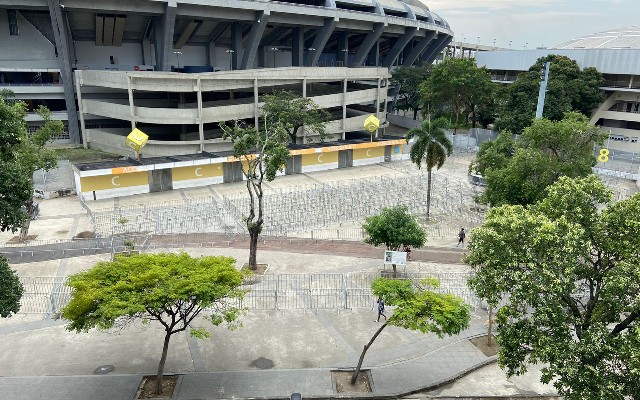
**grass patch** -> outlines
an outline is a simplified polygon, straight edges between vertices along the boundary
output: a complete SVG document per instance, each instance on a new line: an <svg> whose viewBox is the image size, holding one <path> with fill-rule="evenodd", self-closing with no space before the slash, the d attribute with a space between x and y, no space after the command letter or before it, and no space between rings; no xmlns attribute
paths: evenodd
<svg viewBox="0 0 640 400"><path fill-rule="evenodd" d="M122 158L122 156L120 155L109 153L94 149L85 149L82 147L72 147L68 148L56 148L52 149L61 160L68 160L75 163L87 162L104 161L113 160Z"/></svg>

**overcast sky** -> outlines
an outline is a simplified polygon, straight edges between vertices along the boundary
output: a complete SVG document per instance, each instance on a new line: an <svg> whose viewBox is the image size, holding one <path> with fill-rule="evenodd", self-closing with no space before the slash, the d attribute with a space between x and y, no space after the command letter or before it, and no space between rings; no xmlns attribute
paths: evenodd
<svg viewBox="0 0 640 400"><path fill-rule="evenodd" d="M634 25L640 25L640 1L636 0L425 0L431 10L442 16L450 25L455 34L455 41L461 40L464 34L465 42L477 43L479 36L481 44L492 45L495 38L497 46L507 48L511 40L513 49L522 49L527 42L529 49L542 46L551 47L565 41L593 33Z"/></svg>

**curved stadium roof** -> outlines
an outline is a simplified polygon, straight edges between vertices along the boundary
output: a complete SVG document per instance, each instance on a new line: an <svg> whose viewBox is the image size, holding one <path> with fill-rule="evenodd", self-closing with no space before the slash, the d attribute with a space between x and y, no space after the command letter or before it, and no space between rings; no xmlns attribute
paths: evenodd
<svg viewBox="0 0 640 400"><path fill-rule="evenodd" d="M638 26L633 26L592 34L576 39L571 40L552 47L554 49L640 49L640 25Z"/></svg>

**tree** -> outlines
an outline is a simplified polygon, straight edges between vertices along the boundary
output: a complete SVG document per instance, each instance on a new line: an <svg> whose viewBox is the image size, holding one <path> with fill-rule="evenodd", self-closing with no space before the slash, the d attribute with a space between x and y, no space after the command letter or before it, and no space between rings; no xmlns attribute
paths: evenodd
<svg viewBox="0 0 640 400"><path fill-rule="evenodd" d="M505 105L498 118L497 125L500 130L508 130L516 134L522 133L526 127L530 126L535 116L540 83L540 73L546 62L551 62L543 117L553 121L558 121L564 118L564 113L575 111L590 116L593 109L598 107L604 98L604 93L600 88L604 81L602 74L592 67L588 67L581 71L576 61L565 56L555 55L548 55L537 60L535 64L526 72L519 75L515 82L508 86Z"/></svg>
<svg viewBox="0 0 640 400"><path fill-rule="evenodd" d="M389 325L424 333L433 332L440 338L449 335L459 334L463 330L468 328L470 319L470 307L464 303L462 299L450 294L438 293L434 291L439 285L439 281L435 279L426 279L420 282L413 282L409 280L399 280L384 278L377 278L372 284L373 295L383 299L387 305L395 306L393 313L375 333L365 346L360 356L358 364L352 376L351 383L355 384L357 377L359 373L366 353L380 333Z"/></svg>
<svg viewBox="0 0 640 400"><path fill-rule="evenodd" d="M300 128L304 127L305 132L308 131L318 136L322 142L325 137L325 127L326 123L330 118L330 114L325 110L319 107L312 99L301 97L290 91L278 91L271 95L265 94L263 97L264 104L262 108L262 113L269 118L277 118L286 131L291 143L297 143L297 133Z"/></svg>
<svg viewBox="0 0 640 400"><path fill-rule="evenodd" d="M505 303L497 312L498 340L500 347L499 362L509 376L525 373L527 363L544 363L549 365L543 369L542 382L548 383L555 379L554 386L565 399L614 399L637 398L640 394L640 326L638 322L640 309L640 193L612 205L612 194L595 175L578 179L562 178L547 189L545 198L530 206L501 206L490 210L483 225L472 231L466 261L476 270L476 275L470 282L472 289L491 304Z"/></svg>
<svg viewBox="0 0 640 400"><path fill-rule="evenodd" d="M480 200L492 205L513 204L528 205L540 200L544 195L544 190L562 176L575 177L583 177L592 173L592 167L597 163L593 151L594 146L603 144L606 134L597 127L590 125L586 117L577 113L567 113L564 119L556 122L546 119L536 119L530 127L526 128L517 142L512 141L510 132L502 132L496 141L489 144L483 144L472 167L486 178L487 187Z"/></svg>
<svg viewBox="0 0 640 400"><path fill-rule="evenodd" d="M419 112L423 106L423 102L420 93L420 85L428 79L432 66L428 62L408 67L401 66L393 71L390 85L399 85L398 100L395 108L402 110L411 110L413 113L413 119L416 120Z"/></svg>
<svg viewBox="0 0 640 400"><path fill-rule="evenodd" d="M459 127L460 115L465 108L471 113L471 120L474 128L476 124L478 107L490 101L494 85L491 81L490 72L484 67L478 68L474 59L448 58L433 68L429 77L421 87L423 101L430 104L446 104L455 116L454 135Z"/></svg>
<svg viewBox="0 0 640 400"><path fill-rule="evenodd" d="M412 128L407 133L407 141L415 137L416 141L412 146L410 152L410 160L420 169L424 160L428 172L427 189L427 204L426 219L429 220L430 216L431 187L432 173L432 168L440 169L443 165L447 157L451 155L453 148L451 141L446 137L445 130L449 124L442 117L432 122L429 120L425 121L420 128Z"/></svg>
<svg viewBox="0 0 640 400"><path fill-rule="evenodd" d="M380 214L369 217L367 217L362 227L367 236L364 242L371 245L376 246L384 245L387 250L397 251L406 246L416 248L423 247L427 240L425 231L418 223L415 217L409 214L406 206L397 206L390 208L383 208ZM396 272L396 265L393 264L394 275Z"/></svg>
<svg viewBox="0 0 640 400"><path fill-rule="evenodd" d="M0 231L9 230L13 232L20 229L20 238L24 240L27 235L31 217L35 210L32 199L33 193L33 173L40 169L48 170L56 166L57 158L54 152L44 147L51 137L64 131L62 121L53 121L49 110L42 106L36 111L45 123L33 134L28 134L25 119L27 112L27 106L24 102L8 99L8 93L4 91L0 97L0 184L3 189L3 194L0 198Z"/></svg>
<svg viewBox="0 0 640 400"><path fill-rule="evenodd" d="M134 254L128 257L118 256L112 261L98 263L89 270L70 276L68 284L72 289L71 300L62 312L62 317L70 321L66 328L71 331L86 332L92 328L109 329L115 326L122 326L135 320L157 321L164 327L165 333L162 354L157 372L156 393L161 394L163 372L170 340L173 335L190 329L190 334L195 337L204 338L209 336L209 331L190 327L195 318L206 310L212 314L204 317L215 326L226 322L231 329L239 325L237 319L241 312L234 304L243 297L244 292L240 288L243 281L243 274L234 268L235 260L229 257L210 257L192 258L187 253Z"/></svg>
<svg viewBox="0 0 640 400"><path fill-rule="evenodd" d="M5 318L9 317L13 314L18 313L20 308L20 301L24 292L24 288L17 275L16 272L10 269L7 259L0 255L0 317Z"/></svg>
<svg viewBox="0 0 640 400"><path fill-rule="evenodd" d="M250 126L246 126L237 121L232 128L222 123L223 138L231 140L233 147L233 155L242 163L242 169L250 199L248 214L244 219L250 236L250 244L249 265L252 270L257 270L257 243L264 224L263 183L266 179L269 183L274 180L277 172L283 168L290 156L287 145L289 137L287 122L282 120L288 115L284 114L264 114L260 130Z"/></svg>

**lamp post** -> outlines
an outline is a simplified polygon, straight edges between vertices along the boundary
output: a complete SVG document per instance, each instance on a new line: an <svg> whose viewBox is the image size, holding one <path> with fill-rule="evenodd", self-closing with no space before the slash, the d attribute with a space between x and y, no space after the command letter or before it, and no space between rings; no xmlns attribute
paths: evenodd
<svg viewBox="0 0 640 400"><path fill-rule="evenodd" d="M180 72L180 55L182 55L182 52L180 51L173 51L173 55L174 53L177 57L177 72Z"/></svg>
<svg viewBox="0 0 640 400"><path fill-rule="evenodd" d="M233 65L233 53L235 53L236 52L232 49L228 49L227 51L226 49L226 53L230 54L230 65L229 69L231 72Z"/></svg>

